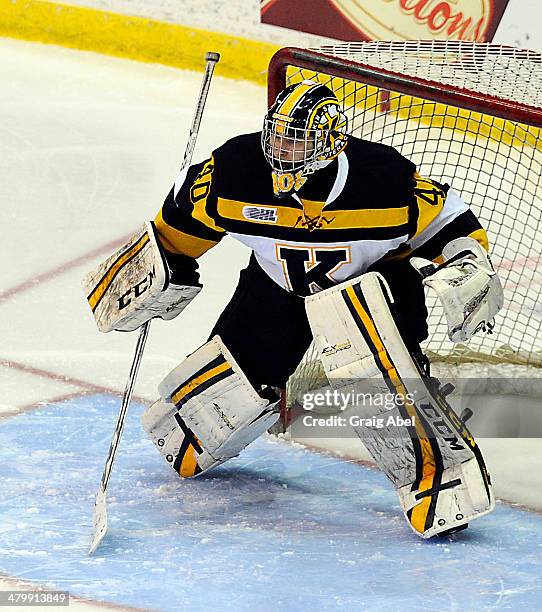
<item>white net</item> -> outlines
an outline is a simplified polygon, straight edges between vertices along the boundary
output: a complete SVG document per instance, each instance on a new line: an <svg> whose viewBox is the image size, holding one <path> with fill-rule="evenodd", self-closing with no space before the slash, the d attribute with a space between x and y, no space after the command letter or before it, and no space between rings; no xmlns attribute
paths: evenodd
<svg viewBox="0 0 542 612"><path fill-rule="evenodd" d="M457 362L476 361L542 366L542 135L542 56L535 52L490 44L437 41L350 43L319 48L313 61L302 61L303 69L293 63L287 67L287 85L305 79L317 80L332 88L341 102L349 119L351 133L359 137L393 146L418 166L420 174L451 185L472 208L489 235L492 257L504 285L506 306L498 316L494 335L477 335L465 346L454 345L448 340L442 309L433 296L428 297L430 337L424 348L433 359ZM290 385L301 384L304 388L322 375L311 348ZM356 68L360 66L371 78L365 78Z"/></svg>
<svg viewBox="0 0 542 612"><path fill-rule="evenodd" d="M398 74L421 78L427 81L446 85L488 95L492 97L516 102L538 108L542 107L542 92L540 85L542 78L542 61L540 52L487 43L476 43L457 41L374 41L321 47L314 50L330 56L351 61Z"/></svg>

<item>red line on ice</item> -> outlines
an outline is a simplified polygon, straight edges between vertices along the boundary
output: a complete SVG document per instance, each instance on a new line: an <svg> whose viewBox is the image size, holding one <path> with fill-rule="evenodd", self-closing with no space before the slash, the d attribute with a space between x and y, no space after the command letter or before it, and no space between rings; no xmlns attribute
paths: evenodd
<svg viewBox="0 0 542 612"><path fill-rule="evenodd" d="M129 234L103 245L89 252L58 266L35 277L22 282L15 286L0 292L0 302L6 301L15 295L37 287L41 283L47 282L64 273L97 256L111 251L125 243L129 239Z"/></svg>
<svg viewBox="0 0 542 612"><path fill-rule="evenodd" d="M45 370L26 364L5 359L0 359L0 366L15 369L23 372L59 382L79 387L87 391L98 393L103 393L112 394L118 396L122 396L122 392L117 389L96 384L73 377L58 373ZM134 395L133 399L142 403L149 404L149 399Z"/></svg>
<svg viewBox="0 0 542 612"><path fill-rule="evenodd" d="M0 413L0 420L11 417L20 415L46 406L46 405L59 403L85 394L80 391L76 392L66 393L46 399L41 399L25 405Z"/></svg>

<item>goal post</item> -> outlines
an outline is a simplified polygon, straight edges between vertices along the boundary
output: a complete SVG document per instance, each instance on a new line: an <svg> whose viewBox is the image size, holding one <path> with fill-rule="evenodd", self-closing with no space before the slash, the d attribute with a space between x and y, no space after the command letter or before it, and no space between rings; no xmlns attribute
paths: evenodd
<svg viewBox="0 0 542 612"><path fill-rule="evenodd" d="M477 335L466 345L455 345L448 340L443 312L435 297L428 295L430 337L423 347L433 361L503 363L542 367L542 55L538 52L499 45L453 41L377 41L331 45L316 49L284 48L277 52L269 63L268 96L270 106L284 86L307 79L324 83L335 92L349 120L349 130L353 135L392 146L416 164L420 174L450 185L471 207L488 233L492 258L504 285L505 305L492 335ZM295 385L316 385L322 374L313 349L307 355L290 382L290 395L296 395Z"/></svg>

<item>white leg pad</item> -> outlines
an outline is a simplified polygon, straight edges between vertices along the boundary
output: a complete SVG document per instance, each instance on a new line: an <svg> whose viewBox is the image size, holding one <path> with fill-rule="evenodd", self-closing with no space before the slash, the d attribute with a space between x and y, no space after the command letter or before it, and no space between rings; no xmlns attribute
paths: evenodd
<svg viewBox="0 0 542 612"><path fill-rule="evenodd" d="M383 417L386 425L382 427L361 426L354 428L379 466L395 485L408 522L417 534L425 538L459 527L491 511L495 507L490 479L481 454L471 434L440 392L435 380L424 377L405 345L391 313L392 298L389 288L382 276L376 273L369 273L306 298L306 308L320 358L331 384L339 390L360 390L364 393L390 394L403 400L392 406L379 404L357 405L356 410L362 418ZM396 425L402 419L410 424Z"/></svg>
<svg viewBox="0 0 542 612"><path fill-rule="evenodd" d="M274 404L260 397L251 385L219 337L215 336L212 340L199 348L165 378L159 386L160 400L151 406L142 419L143 426L166 459L181 476L195 476L235 456L276 422L279 416Z"/></svg>

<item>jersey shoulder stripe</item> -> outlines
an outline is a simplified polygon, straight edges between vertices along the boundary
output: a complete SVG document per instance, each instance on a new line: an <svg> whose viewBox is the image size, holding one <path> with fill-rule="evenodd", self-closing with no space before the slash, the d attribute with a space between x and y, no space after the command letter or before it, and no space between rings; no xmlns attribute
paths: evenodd
<svg viewBox="0 0 542 612"><path fill-rule="evenodd" d="M445 205L449 186L441 184L434 180L421 177L417 172L414 176L414 190L415 208L412 215L416 218L416 229L413 238L419 236L440 215Z"/></svg>
<svg viewBox="0 0 542 612"><path fill-rule="evenodd" d="M323 208L323 202L311 202L312 206L305 206L303 211L298 208L270 204L263 205L221 198L219 196L217 210L223 225L228 227L228 221L235 221L246 223L248 229L250 225L271 223L279 228L305 229L304 217L314 219L321 215L325 216L325 221L319 229L326 231L335 230L348 230L398 227L403 229L408 224L409 212L409 206L385 209L337 210L328 211ZM257 211L261 211L261 215L253 214ZM249 233L255 233L253 226Z"/></svg>
<svg viewBox="0 0 542 612"><path fill-rule="evenodd" d="M220 238L216 239L207 239L196 236L176 228L165 221L163 217L163 210L160 210L157 215L154 221L160 242L166 251L177 254L180 254L195 258L199 257L219 242Z"/></svg>

